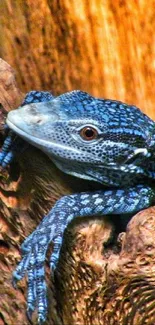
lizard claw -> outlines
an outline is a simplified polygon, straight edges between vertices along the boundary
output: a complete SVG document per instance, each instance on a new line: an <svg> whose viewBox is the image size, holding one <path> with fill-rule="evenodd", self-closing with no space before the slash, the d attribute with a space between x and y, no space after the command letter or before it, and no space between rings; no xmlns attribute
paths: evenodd
<svg viewBox="0 0 155 325"><path fill-rule="evenodd" d="M28 255L24 257L18 265L16 269L13 273L13 277L12 282L14 287L16 288L17 286L17 282L21 280L24 276L27 270L29 263L30 256Z"/></svg>
<svg viewBox="0 0 155 325"><path fill-rule="evenodd" d="M40 315L38 318L38 324L41 325L46 321L46 315Z"/></svg>
<svg viewBox="0 0 155 325"><path fill-rule="evenodd" d="M32 308L27 308L26 314L28 319L31 324L32 324L32 316L34 309L33 308L31 309Z"/></svg>
<svg viewBox="0 0 155 325"><path fill-rule="evenodd" d="M26 312L28 320L29 320L30 324L33 324L32 319L32 315L34 310L29 308L28 310L27 308L27 312ZM46 321L46 315L40 315L38 318L38 324L41 325Z"/></svg>

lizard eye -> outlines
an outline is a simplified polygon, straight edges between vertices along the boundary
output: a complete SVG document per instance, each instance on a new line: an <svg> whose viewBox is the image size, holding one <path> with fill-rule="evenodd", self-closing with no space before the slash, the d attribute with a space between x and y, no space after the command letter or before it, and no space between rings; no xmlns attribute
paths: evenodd
<svg viewBox="0 0 155 325"><path fill-rule="evenodd" d="M89 126L88 126L84 127L84 128L80 130L80 135L84 140L89 141L96 139L98 135L98 131L94 128Z"/></svg>

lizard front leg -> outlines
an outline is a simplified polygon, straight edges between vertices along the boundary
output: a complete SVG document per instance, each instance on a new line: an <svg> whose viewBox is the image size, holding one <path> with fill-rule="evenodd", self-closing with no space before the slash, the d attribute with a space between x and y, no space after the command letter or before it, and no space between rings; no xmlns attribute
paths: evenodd
<svg viewBox="0 0 155 325"><path fill-rule="evenodd" d="M111 214L132 213L148 207L154 201L154 190L148 186L139 185L129 189L101 191L76 194L62 197L55 205L49 214L45 217L37 228L24 242L22 246L23 259L22 260L14 273L14 283L23 278L26 272L28 273L28 312L30 316L36 307L38 308L38 317L39 323L45 321L47 312L46 288L44 263L48 246L52 240L54 244L54 248L50 263L51 269L54 269L58 260L64 231L70 221L76 217L93 216L99 216L107 214Z"/></svg>

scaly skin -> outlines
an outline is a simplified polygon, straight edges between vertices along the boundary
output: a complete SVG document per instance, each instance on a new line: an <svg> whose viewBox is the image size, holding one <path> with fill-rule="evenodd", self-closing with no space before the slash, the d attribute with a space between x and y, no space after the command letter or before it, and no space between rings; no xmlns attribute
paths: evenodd
<svg viewBox="0 0 155 325"><path fill-rule="evenodd" d="M4 142L2 150L0 154L0 163L4 168L9 164L10 164L13 159L15 158L16 154L18 154L22 151L25 150L28 145L29 144L16 135L16 134L8 129L7 125L6 124L5 128L7 132L9 130L8 136L7 136L5 141ZM31 103L46 102L52 100L54 97L49 92L31 91L26 96L21 106Z"/></svg>
<svg viewBox="0 0 155 325"><path fill-rule="evenodd" d="M52 101L26 105L8 114L7 123L10 129L26 141L37 147L47 154L57 167L64 172L80 178L99 182L109 187L106 191L102 190L97 192L79 193L63 197L59 200L33 233L26 239L22 246L23 258L14 273L14 282L23 278L26 272L28 276L28 311L29 315L38 307L38 319L40 323L45 321L47 312L46 287L44 265L46 253L49 243L53 240L54 248L50 261L51 269L55 268L58 260L64 231L70 221L76 217L93 216L100 216L106 214L120 214L136 212L151 205L155 200L155 193L153 185L155 177L154 157L155 139L155 123L134 106L130 106L117 101L98 99L80 91L73 91L51 99ZM33 101L32 97L29 102Z"/></svg>

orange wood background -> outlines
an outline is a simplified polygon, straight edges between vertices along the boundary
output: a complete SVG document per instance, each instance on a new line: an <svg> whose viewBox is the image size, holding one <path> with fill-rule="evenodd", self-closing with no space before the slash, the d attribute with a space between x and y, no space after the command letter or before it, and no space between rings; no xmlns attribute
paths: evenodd
<svg viewBox="0 0 155 325"><path fill-rule="evenodd" d="M87 91L96 96L117 99L135 104L152 117L155 118L155 111L154 107L155 97L154 87L155 77L155 0L114 0L71 0L25 0L2 0L0 8L0 56L8 62L17 71L17 79L23 91L27 91L31 89L51 89L55 95L73 89L81 89Z"/></svg>

